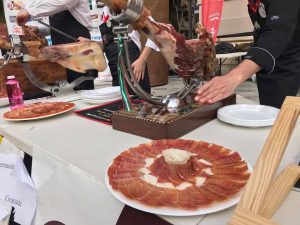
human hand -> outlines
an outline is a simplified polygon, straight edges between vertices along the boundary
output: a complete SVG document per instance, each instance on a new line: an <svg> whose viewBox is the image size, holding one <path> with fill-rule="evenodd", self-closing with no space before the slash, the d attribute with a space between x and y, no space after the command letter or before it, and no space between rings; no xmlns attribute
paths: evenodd
<svg viewBox="0 0 300 225"><path fill-rule="evenodd" d="M231 95L239 84L239 81L234 78L236 77L229 75L226 75L222 76L215 77L210 81L209 81L200 87L197 92L195 99L195 101L203 104L207 103L210 104L214 103Z"/></svg>
<svg viewBox="0 0 300 225"><path fill-rule="evenodd" d="M17 14L16 19L16 21L19 26L24 26L31 18L31 16L27 10L22 10Z"/></svg>
<svg viewBox="0 0 300 225"><path fill-rule="evenodd" d="M139 58L135 61L133 62L131 66L132 66L133 71L134 75L138 82L139 82L139 81L144 79L144 75L146 64L146 63L141 57Z"/></svg>
<svg viewBox="0 0 300 225"><path fill-rule="evenodd" d="M210 81L201 86L198 90L195 99L196 102L202 103L207 103L211 104L216 102L227 97L234 92L238 85L239 85L261 69L261 67L257 64L251 60L246 59L232 70L223 76L215 77Z"/></svg>
<svg viewBox="0 0 300 225"><path fill-rule="evenodd" d="M80 36L80 38L79 36L77 40L80 42L85 42L92 41L90 39L86 38Z"/></svg>
<svg viewBox="0 0 300 225"><path fill-rule="evenodd" d="M26 26L29 30L31 32L37 35L40 33L39 30L40 29L36 26ZM24 31L25 33L27 32L25 31Z"/></svg>

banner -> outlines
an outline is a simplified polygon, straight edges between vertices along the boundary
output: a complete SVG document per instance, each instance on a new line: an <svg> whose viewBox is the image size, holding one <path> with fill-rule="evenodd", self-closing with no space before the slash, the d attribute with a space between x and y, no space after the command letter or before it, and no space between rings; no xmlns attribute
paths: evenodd
<svg viewBox="0 0 300 225"><path fill-rule="evenodd" d="M9 34L22 35L23 33L22 28L16 24L16 16L22 9L26 9L28 7L29 3L32 0L2 0L3 2L4 11L8 32ZM102 11L103 5L103 3L99 0L89 0L89 6L91 11L92 21L93 26L91 32L90 30L92 40L101 41L101 36L100 32L99 27L102 22L103 10ZM32 26L36 26L39 28L44 29L45 27L39 23L38 24L37 19L41 20L49 25L49 21L48 17L42 17L40 18L32 19L25 25ZM48 40L49 44L51 43L50 36L45 36Z"/></svg>
<svg viewBox="0 0 300 225"><path fill-rule="evenodd" d="M102 0L89 0L89 4L91 12L92 22L92 30L90 31L91 37L92 40L96 41L100 41L102 40L100 31L99 27L102 23L103 14L103 8L104 4L100 1Z"/></svg>
<svg viewBox="0 0 300 225"><path fill-rule="evenodd" d="M26 8L29 3L30 0L3 0L3 5L6 22L8 31L9 34L22 35L23 33L22 28L16 24L16 16L21 10ZM42 25L35 21L37 20L34 19L30 21L29 21L27 25L34 26L36 26L40 28L43 27ZM49 23L48 18L49 17L41 17L43 18L38 18L44 21L42 22Z"/></svg>
<svg viewBox="0 0 300 225"><path fill-rule="evenodd" d="M224 1L225 0L202 0L202 23L212 35L214 40L215 42L216 40L220 23L221 19Z"/></svg>

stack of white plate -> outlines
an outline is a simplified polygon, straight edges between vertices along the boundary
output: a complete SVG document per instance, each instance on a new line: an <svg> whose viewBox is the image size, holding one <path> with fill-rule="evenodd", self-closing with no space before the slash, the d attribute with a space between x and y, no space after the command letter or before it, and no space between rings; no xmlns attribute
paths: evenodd
<svg viewBox="0 0 300 225"><path fill-rule="evenodd" d="M8 97L2 97L4 98L0 98L0 107L8 106L9 104L9 102Z"/></svg>
<svg viewBox="0 0 300 225"><path fill-rule="evenodd" d="M219 119L224 122L232 124L237 126L252 127L257 127L272 126L275 122L279 113L280 110L276 108L268 106L263 105L249 104L237 104L235 105L230 105L219 109L217 114L218 118Z"/></svg>
<svg viewBox="0 0 300 225"><path fill-rule="evenodd" d="M81 97L84 102L91 104L100 104L117 100L121 98L120 87L118 86L114 86L116 87L107 87L99 89L93 90L88 90L81 92Z"/></svg>

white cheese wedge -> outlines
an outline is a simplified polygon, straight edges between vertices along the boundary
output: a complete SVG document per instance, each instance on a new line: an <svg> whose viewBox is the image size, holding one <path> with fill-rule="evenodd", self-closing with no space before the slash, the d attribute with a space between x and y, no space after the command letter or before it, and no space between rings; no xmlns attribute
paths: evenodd
<svg viewBox="0 0 300 225"><path fill-rule="evenodd" d="M148 174L144 174L144 176L142 178L144 181L155 186L156 186L158 182L158 178L152 175Z"/></svg>
<svg viewBox="0 0 300 225"><path fill-rule="evenodd" d="M196 186L200 187L203 186L206 180L206 178L204 177L196 177Z"/></svg>
<svg viewBox="0 0 300 225"><path fill-rule="evenodd" d="M177 186L176 187L177 190L183 190L189 187L194 186L192 184L187 182L183 182L183 183Z"/></svg>
<svg viewBox="0 0 300 225"><path fill-rule="evenodd" d="M166 163L174 165L182 165L186 164L189 159L190 159L191 153L186 151L172 148L170 149L164 150L162 153L165 161Z"/></svg>
<svg viewBox="0 0 300 225"><path fill-rule="evenodd" d="M140 168L139 171L145 174L149 174L152 172L148 169L143 167L144 168Z"/></svg>
<svg viewBox="0 0 300 225"><path fill-rule="evenodd" d="M203 159L200 159L197 161L203 164L211 166L212 164L209 162Z"/></svg>
<svg viewBox="0 0 300 225"><path fill-rule="evenodd" d="M214 175L211 169L209 168L207 168L203 170L206 174L210 175Z"/></svg>
<svg viewBox="0 0 300 225"><path fill-rule="evenodd" d="M146 164L145 167L149 167L150 166L154 163L155 159L156 158L146 158L145 160Z"/></svg>
<svg viewBox="0 0 300 225"><path fill-rule="evenodd" d="M171 183L157 183L156 186L162 188L175 189L175 186Z"/></svg>

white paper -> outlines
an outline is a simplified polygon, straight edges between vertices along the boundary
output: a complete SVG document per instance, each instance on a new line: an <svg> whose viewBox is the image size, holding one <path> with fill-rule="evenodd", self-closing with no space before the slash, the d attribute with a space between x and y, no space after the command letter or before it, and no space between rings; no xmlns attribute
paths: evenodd
<svg viewBox="0 0 300 225"><path fill-rule="evenodd" d="M8 210L5 206L5 204L1 199L0 202L0 221L7 217L10 213L9 208Z"/></svg>
<svg viewBox="0 0 300 225"><path fill-rule="evenodd" d="M104 224L111 225L116 223L123 209L124 205L112 196L104 185L97 183L86 176L79 174L71 168L63 165L57 168L55 173L43 186L38 189L38 196L39 202L34 223L36 225L44 224L52 220L60 221L65 224L78 225L87 225Z"/></svg>
<svg viewBox="0 0 300 225"><path fill-rule="evenodd" d="M15 208L15 214L14 221L20 224L25 225L30 225L34 216L36 208L36 190L23 162L22 158L16 155L0 154L0 179L1 183L0 190L0 198L1 200ZM1 214L6 214L3 210Z"/></svg>

